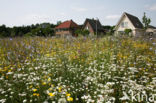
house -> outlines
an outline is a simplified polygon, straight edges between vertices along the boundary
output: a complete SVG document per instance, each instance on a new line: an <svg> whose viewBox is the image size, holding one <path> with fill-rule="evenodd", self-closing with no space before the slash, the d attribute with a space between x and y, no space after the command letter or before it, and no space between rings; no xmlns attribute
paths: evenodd
<svg viewBox="0 0 156 103"><path fill-rule="evenodd" d="M151 34L151 35L155 34L156 36L156 27L155 27L151 25L150 24L146 31L147 34Z"/></svg>
<svg viewBox="0 0 156 103"><path fill-rule="evenodd" d="M67 36L76 36L75 31L80 27L72 20L68 20L70 21L66 21L62 23L55 28L55 32L56 36L64 36L62 37Z"/></svg>
<svg viewBox="0 0 156 103"><path fill-rule="evenodd" d="M82 28L83 30L87 30L91 33L88 35L92 36L98 34L99 35L100 34L104 34L105 33L103 28L99 20L91 19L89 19L87 18L84 23L84 24Z"/></svg>
<svg viewBox="0 0 156 103"><path fill-rule="evenodd" d="M132 31L132 35L135 36L139 36L143 34L144 33L143 28L143 26L139 19L135 16L132 15L125 12L124 12L120 19L115 27L115 35L122 34L124 33L125 29L131 29Z"/></svg>

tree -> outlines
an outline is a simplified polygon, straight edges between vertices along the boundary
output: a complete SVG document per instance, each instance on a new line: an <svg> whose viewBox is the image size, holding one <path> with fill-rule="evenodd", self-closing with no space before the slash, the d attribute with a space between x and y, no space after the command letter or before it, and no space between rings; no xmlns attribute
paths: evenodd
<svg viewBox="0 0 156 103"><path fill-rule="evenodd" d="M111 26L107 25L102 27L104 28L103 29L107 30L107 31L111 29Z"/></svg>
<svg viewBox="0 0 156 103"><path fill-rule="evenodd" d="M106 35L113 35L115 30L114 31L115 26L111 26L109 27L110 26L106 27L109 29L105 29Z"/></svg>
<svg viewBox="0 0 156 103"><path fill-rule="evenodd" d="M5 25L1 25L3 26L0 26L0 37L9 37L10 35L11 29L5 26Z"/></svg>
<svg viewBox="0 0 156 103"><path fill-rule="evenodd" d="M74 32L78 35L81 35L82 34L82 30L81 29L78 29Z"/></svg>
<svg viewBox="0 0 156 103"><path fill-rule="evenodd" d="M43 24L38 24L27 26L15 26L11 28L12 27L7 27L4 25L0 25L0 37L10 37L25 36L53 36L54 34L54 29L56 25L55 24L45 23L41 23Z"/></svg>
<svg viewBox="0 0 156 103"><path fill-rule="evenodd" d="M151 22L151 19L147 17L145 12L144 11L144 15L142 19L143 24L144 28L144 30L146 30Z"/></svg>
<svg viewBox="0 0 156 103"><path fill-rule="evenodd" d="M62 22L61 21L57 21L57 24L55 25L60 25Z"/></svg>

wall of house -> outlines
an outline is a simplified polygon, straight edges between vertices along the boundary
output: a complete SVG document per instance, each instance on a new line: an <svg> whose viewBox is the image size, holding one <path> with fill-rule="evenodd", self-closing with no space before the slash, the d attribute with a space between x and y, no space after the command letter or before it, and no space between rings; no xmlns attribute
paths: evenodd
<svg viewBox="0 0 156 103"><path fill-rule="evenodd" d="M84 28L84 29L89 31L91 33L88 35L94 35L94 32L90 24L88 23L87 22Z"/></svg>
<svg viewBox="0 0 156 103"><path fill-rule="evenodd" d="M72 32L70 31L56 31L56 33L55 34L60 36L71 35L72 35Z"/></svg>
<svg viewBox="0 0 156 103"><path fill-rule="evenodd" d="M125 15L119 24L117 30L116 28L117 33L119 31L124 31L126 29L131 29L133 31L135 29L131 22L130 21ZM122 22L127 22L128 23L126 28L125 26L124 29L121 25Z"/></svg>
<svg viewBox="0 0 156 103"><path fill-rule="evenodd" d="M134 30L133 31L133 36L139 37L140 36L144 35L144 33L145 33L143 29L136 29Z"/></svg>
<svg viewBox="0 0 156 103"><path fill-rule="evenodd" d="M156 33L156 29L149 28L145 31L147 32L151 32Z"/></svg>

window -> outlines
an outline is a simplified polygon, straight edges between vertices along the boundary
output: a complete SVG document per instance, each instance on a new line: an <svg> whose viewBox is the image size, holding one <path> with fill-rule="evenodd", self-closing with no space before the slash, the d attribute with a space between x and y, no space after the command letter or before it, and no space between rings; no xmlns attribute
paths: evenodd
<svg viewBox="0 0 156 103"><path fill-rule="evenodd" d="M122 22L121 25L122 28L124 28L128 27L128 22Z"/></svg>
<svg viewBox="0 0 156 103"><path fill-rule="evenodd" d="M89 30L89 27L87 25L86 29Z"/></svg>
<svg viewBox="0 0 156 103"><path fill-rule="evenodd" d="M125 22L125 27L128 27L128 22Z"/></svg>
<svg viewBox="0 0 156 103"><path fill-rule="evenodd" d="M122 28L124 28L124 22L122 22L121 25Z"/></svg>

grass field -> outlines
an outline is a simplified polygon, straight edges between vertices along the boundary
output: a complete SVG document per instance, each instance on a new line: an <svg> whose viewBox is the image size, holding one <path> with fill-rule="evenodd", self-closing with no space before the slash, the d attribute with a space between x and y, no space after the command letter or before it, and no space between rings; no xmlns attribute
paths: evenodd
<svg viewBox="0 0 156 103"><path fill-rule="evenodd" d="M125 102L132 103L139 102L143 103L150 102L154 102L154 98L156 101L156 41L152 39L146 40L141 38L119 37L107 36L109 37L97 38L75 38L71 39L55 38L31 37L33 38L12 38L0 39L0 103L71 103L127 103ZM128 101L124 94L127 93L129 97ZM131 97L132 92L135 96L135 99ZM144 96L139 98L139 94Z"/></svg>

